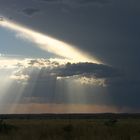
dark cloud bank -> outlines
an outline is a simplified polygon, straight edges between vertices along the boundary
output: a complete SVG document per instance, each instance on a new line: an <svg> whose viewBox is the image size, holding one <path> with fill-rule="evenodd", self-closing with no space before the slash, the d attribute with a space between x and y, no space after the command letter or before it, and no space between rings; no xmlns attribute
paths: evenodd
<svg viewBox="0 0 140 140"><path fill-rule="evenodd" d="M37 0L40 1L53 4L60 4L73 5L77 5L81 6L95 4L102 4L100 5L107 4L108 4L112 1L110 0Z"/></svg>
<svg viewBox="0 0 140 140"><path fill-rule="evenodd" d="M23 13L28 16L31 16L39 12L40 12L40 10L36 8L26 8L22 10Z"/></svg>
<svg viewBox="0 0 140 140"><path fill-rule="evenodd" d="M69 77L78 75L81 76L98 78L107 78L120 77L121 75L121 73L116 69L110 66L102 64L99 64L86 62L72 63L68 62L64 64L60 64L59 61L52 61L44 59L38 59L36 60L31 60L28 62L29 66L27 68L21 69L23 75L29 75L30 72L29 71L33 69L38 70L36 69L41 70L41 74L42 73L45 75L53 75L57 77ZM18 66L23 67L22 64L19 63ZM20 73L21 75L21 72Z"/></svg>

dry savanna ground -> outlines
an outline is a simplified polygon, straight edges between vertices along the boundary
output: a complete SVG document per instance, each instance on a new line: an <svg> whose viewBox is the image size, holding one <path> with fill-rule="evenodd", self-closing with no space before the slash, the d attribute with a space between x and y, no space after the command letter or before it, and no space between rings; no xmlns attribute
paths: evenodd
<svg viewBox="0 0 140 140"><path fill-rule="evenodd" d="M83 119L79 119L81 120L75 119L24 119L12 119L0 120L0 140L140 140L140 119L133 119L129 118L131 119L116 119L118 120L110 119L87 119L89 120Z"/></svg>

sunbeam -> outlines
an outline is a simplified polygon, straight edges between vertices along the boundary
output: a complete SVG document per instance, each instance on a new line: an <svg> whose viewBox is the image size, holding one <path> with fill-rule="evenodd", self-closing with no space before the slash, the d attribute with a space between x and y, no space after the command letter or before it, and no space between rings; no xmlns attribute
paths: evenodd
<svg viewBox="0 0 140 140"><path fill-rule="evenodd" d="M64 42L51 37L30 29L14 22L12 22L6 19L2 20L4 21L0 21L0 26L15 31L17 33L17 37L25 39L34 43L41 49L45 51L50 52L57 55L65 58L70 60L74 62L87 62L100 63L102 62L98 61L95 57L92 57L81 51L80 51L73 46L68 44Z"/></svg>
<svg viewBox="0 0 140 140"><path fill-rule="evenodd" d="M105 91L105 82L104 78L102 79L93 76L93 78L89 78L89 74L90 76L95 73L94 68L92 73L86 70L85 68L87 63L83 63L84 67L79 67L80 63L70 63L69 61L65 62L60 59L34 59L28 58L24 59L12 58L1 57L0 62L0 73L1 71L0 77L2 81L0 86L1 90L1 94L0 103L1 105L9 103L13 104L13 106L9 107L9 112L15 112L15 111L18 107L17 105L21 103L57 103L69 103L67 104L76 103L87 103L89 99L86 92L86 85L92 85L93 87L92 91L97 88L100 87L104 89ZM68 109L67 107L67 112L71 112L72 108L70 106ZM95 69L99 64L90 63L91 66L96 65ZM70 67L70 66L74 66L75 67L73 73L72 71ZM84 69L84 71L80 71L83 73L79 73L79 70L81 70ZM99 93L99 90L97 90L97 93ZM50 110L51 112L51 107Z"/></svg>

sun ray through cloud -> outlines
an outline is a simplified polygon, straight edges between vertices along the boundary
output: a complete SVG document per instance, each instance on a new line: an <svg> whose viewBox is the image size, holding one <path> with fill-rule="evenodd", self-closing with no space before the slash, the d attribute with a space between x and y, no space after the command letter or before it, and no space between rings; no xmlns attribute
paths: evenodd
<svg viewBox="0 0 140 140"><path fill-rule="evenodd" d="M1 99L8 103L12 103L11 108L9 108L9 112L13 112L19 107L16 105L23 103L27 104L30 103L62 103L67 102L68 104L75 103L84 103L88 102L86 91L84 84L90 84L93 86L97 87L99 86L104 87L105 83L104 78L103 79L98 81L98 77L94 76L93 76L93 80L89 80L92 78L88 78L88 75L97 75L96 70L98 74L98 71L95 69L99 69L99 74L100 76L100 70L101 69L105 67L109 68L108 67L103 65L100 69L100 65L101 64L89 63L74 63L67 61L69 60L53 59L37 59L27 58L23 59L13 58L2 57L0 60L0 70L4 69L4 71L8 71L10 73L8 74L6 73L7 80L9 84L8 85L6 81L3 89L7 89L7 90L3 92L3 96L1 96ZM71 112L73 108L67 108L67 112ZM89 69L85 69L87 66L92 68L90 73ZM50 106L50 110L51 112L51 108Z"/></svg>
<svg viewBox="0 0 140 140"><path fill-rule="evenodd" d="M0 21L0 26L14 31L18 34L16 36L32 42L36 44L41 49L45 51L53 53L64 58L66 58L70 60L70 61L77 62L86 62L101 63L97 58L87 55L86 53L79 50L75 47L64 42L54 38L47 35L45 35L41 33L30 29L19 24L15 22L11 22L11 21L5 18L3 21Z"/></svg>

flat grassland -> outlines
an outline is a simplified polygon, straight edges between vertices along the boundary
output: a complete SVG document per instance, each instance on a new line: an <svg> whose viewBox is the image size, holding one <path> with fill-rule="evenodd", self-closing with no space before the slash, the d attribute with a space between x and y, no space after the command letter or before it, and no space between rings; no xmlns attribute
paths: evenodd
<svg viewBox="0 0 140 140"><path fill-rule="evenodd" d="M115 117L115 114L114 116L108 117L99 117L83 118L66 118L60 119L62 118L32 118L18 118L20 117L1 119L0 122L0 140L140 140L140 117L135 117L131 116L127 117Z"/></svg>

